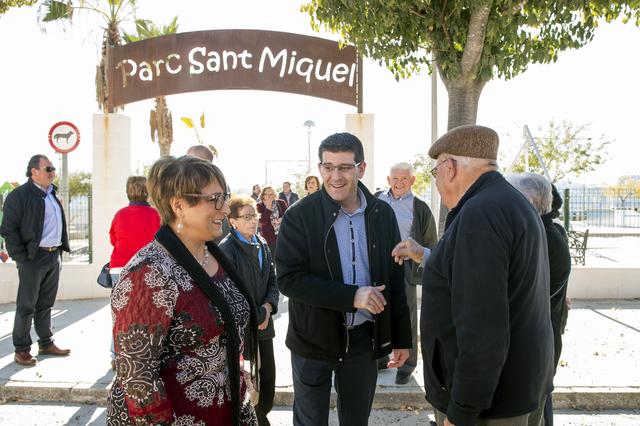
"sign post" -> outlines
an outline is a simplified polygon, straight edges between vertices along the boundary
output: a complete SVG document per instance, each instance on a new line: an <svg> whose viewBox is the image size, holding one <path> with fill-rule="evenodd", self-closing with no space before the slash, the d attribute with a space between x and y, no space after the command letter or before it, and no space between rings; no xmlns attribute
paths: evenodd
<svg viewBox="0 0 640 426"><path fill-rule="evenodd" d="M63 206L66 216L70 218L69 211L69 204L68 165L67 153L76 149L80 141L80 133L77 127L73 123L65 121L61 121L54 124L49 131L48 138L49 143L54 150L61 154L61 159L60 190Z"/></svg>

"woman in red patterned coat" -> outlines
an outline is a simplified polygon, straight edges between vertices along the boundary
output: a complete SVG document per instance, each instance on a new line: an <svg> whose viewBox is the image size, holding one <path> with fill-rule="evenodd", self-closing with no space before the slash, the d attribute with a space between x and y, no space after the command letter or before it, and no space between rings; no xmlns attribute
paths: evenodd
<svg viewBox="0 0 640 426"><path fill-rule="evenodd" d="M138 252L122 271L120 278L112 293L116 358L116 378L112 387L107 420L109 425L153 424L200 425L257 425L255 413L250 403L247 379L255 376L256 335L257 323L252 299L231 264L212 241L221 234L222 221L229 211L225 178L216 166L193 157L163 158L152 166L148 182L149 190L163 223L154 240ZM250 374L243 373L241 365L243 352L249 356L252 366Z"/></svg>

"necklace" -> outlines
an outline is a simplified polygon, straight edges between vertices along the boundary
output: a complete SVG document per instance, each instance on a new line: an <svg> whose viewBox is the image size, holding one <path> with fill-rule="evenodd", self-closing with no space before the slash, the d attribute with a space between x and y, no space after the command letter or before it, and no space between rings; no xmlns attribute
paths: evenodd
<svg viewBox="0 0 640 426"><path fill-rule="evenodd" d="M205 268L209 260L210 255L208 250L207 249L206 244L204 247L204 251L203 260L199 262L200 265L204 268Z"/></svg>

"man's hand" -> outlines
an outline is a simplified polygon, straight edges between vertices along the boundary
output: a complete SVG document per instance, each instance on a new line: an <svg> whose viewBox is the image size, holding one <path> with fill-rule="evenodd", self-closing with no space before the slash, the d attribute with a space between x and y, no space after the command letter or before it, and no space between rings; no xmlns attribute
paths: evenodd
<svg viewBox="0 0 640 426"><path fill-rule="evenodd" d="M444 422L444 426L456 426L448 420L448 418L445 418Z"/></svg>
<svg viewBox="0 0 640 426"><path fill-rule="evenodd" d="M402 266L404 260L409 259L409 258L420 265L424 255L424 251L423 247L418 244L415 240L410 238L402 241L395 246L391 253L394 258L395 262Z"/></svg>
<svg viewBox="0 0 640 426"><path fill-rule="evenodd" d="M398 368L402 366L406 361L409 357L409 349L393 349L392 355L390 360L386 367L391 368Z"/></svg>
<svg viewBox="0 0 640 426"><path fill-rule="evenodd" d="M271 304L267 302L262 305L265 308L266 312L265 320L261 324L257 325L259 330L264 330L268 327L269 321L269 319L271 315L272 309Z"/></svg>
<svg viewBox="0 0 640 426"><path fill-rule="evenodd" d="M355 294L353 304L354 308L367 310L373 314L378 314L383 311L386 304L384 297L381 292L384 290L385 286L377 286L359 287Z"/></svg>

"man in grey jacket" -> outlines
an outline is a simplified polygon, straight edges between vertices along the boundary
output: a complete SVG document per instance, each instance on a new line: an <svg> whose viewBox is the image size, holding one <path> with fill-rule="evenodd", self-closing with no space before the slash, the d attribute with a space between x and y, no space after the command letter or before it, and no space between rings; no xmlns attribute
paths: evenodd
<svg viewBox="0 0 640 426"><path fill-rule="evenodd" d="M428 251L434 247L437 242L437 235L435 222L431 211L425 201L413 194L412 187L416 179L413 168L409 163L401 162L392 166L388 178L389 190L376 192L376 196L390 205L394 211L403 241L412 240L424 250ZM413 346L409 353L409 357L403 366L399 368L396 374L395 383L402 385L408 383L417 364L417 285L421 284L423 268L420 263L409 260L404 263L404 276L406 296L411 318L411 326ZM379 360L378 365L379 369L387 368L388 356Z"/></svg>

